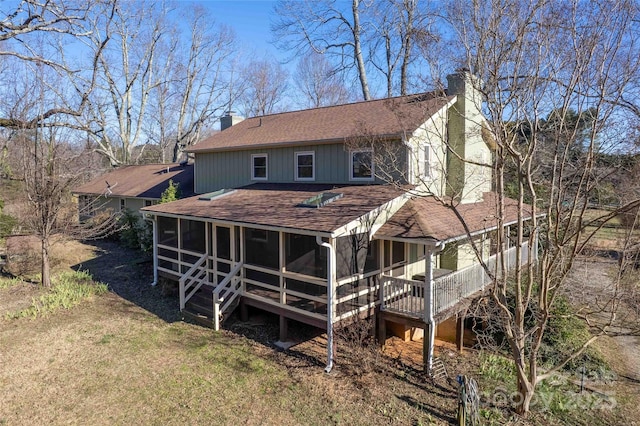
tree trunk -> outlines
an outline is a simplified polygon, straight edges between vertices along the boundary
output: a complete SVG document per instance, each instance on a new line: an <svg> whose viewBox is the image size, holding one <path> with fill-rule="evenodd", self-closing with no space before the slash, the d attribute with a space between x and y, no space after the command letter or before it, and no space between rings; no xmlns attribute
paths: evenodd
<svg viewBox="0 0 640 426"><path fill-rule="evenodd" d="M51 287L50 267L49 248L49 243L48 238L44 237L41 240L41 249L42 254L41 271L41 282L43 286L48 288Z"/></svg>
<svg viewBox="0 0 640 426"><path fill-rule="evenodd" d="M352 8L354 23L353 28L354 50L354 55L358 71L359 79L361 83L364 100L370 100L370 96L364 60L363 57L360 37L361 33L359 14L359 0L352 0Z"/></svg>
<svg viewBox="0 0 640 426"><path fill-rule="evenodd" d="M516 405L515 410L517 414L522 416L526 416L530 410L531 401L534 395L534 390L535 388L533 384L526 380L524 380L518 377L518 400L516 401Z"/></svg>

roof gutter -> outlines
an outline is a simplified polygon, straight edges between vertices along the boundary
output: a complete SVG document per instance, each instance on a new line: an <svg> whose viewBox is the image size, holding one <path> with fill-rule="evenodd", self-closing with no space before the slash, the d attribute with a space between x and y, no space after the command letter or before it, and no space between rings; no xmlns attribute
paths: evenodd
<svg viewBox="0 0 640 426"><path fill-rule="evenodd" d="M323 241L321 235L316 235L316 243L321 246L327 248L328 252L327 261L327 364L325 369L325 373L330 373L334 365L334 338L333 327L334 311L333 307L334 301L333 299L335 283L335 265L336 255L332 245L329 243Z"/></svg>
<svg viewBox="0 0 640 426"><path fill-rule="evenodd" d="M445 246L445 241L439 241L435 246L435 250L431 251L430 252L426 260L427 264L425 279L428 291L427 293L428 297L427 303L425 305L426 310L425 315L425 321L429 326L429 340L427 362L427 371L430 376L433 364L435 337L435 320L434 316L435 288L433 277L433 255L443 250Z"/></svg>

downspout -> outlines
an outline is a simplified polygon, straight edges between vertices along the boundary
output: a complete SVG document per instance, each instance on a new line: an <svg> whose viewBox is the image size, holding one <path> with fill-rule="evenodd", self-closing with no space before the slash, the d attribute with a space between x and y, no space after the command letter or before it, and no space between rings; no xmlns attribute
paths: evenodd
<svg viewBox="0 0 640 426"><path fill-rule="evenodd" d="M157 223L156 216L146 215L145 213L145 219L152 222L153 246L153 271L154 277L151 286L156 286L158 283L158 251L157 242L158 244L157 237Z"/></svg>
<svg viewBox="0 0 640 426"><path fill-rule="evenodd" d="M442 240L436 243L434 250L429 252L427 259L427 266L425 276L425 283L428 287L427 295L428 299L425 305L425 321L429 326L429 340L427 364L427 371L430 375L433 364L433 358L435 342L435 327L434 310L435 292L433 276L433 254L443 251L445 244Z"/></svg>
<svg viewBox="0 0 640 426"><path fill-rule="evenodd" d="M335 280L335 252L331 244L323 241L321 236L317 235L316 240L317 244L328 249L327 263L327 364L325 369L325 373L330 373L334 364L334 343L333 328L334 312L333 305L334 301L333 299Z"/></svg>

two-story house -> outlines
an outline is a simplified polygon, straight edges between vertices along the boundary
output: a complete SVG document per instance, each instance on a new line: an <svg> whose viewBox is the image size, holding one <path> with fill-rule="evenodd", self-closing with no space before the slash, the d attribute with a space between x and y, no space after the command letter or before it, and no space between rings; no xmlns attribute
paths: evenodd
<svg viewBox="0 0 640 426"><path fill-rule="evenodd" d="M483 120L479 108L480 100L465 71L449 76L449 90L436 92L269 115L240 121L234 116L224 117L221 132L191 148L195 161L195 192L202 195L142 209L154 223L154 266L156 281L160 275L179 282L180 309L187 314L209 318L216 329L236 305L254 307L280 315L281 339L285 339L288 320L310 324L328 330L327 369L333 366L333 330L359 317L377 317L382 342L386 337L387 323L400 324L406 331L417 327L426 331L424 341L425 364L430 368L437 325L452 319L461 328L460 302L484 289L488 277L478 263L478 253L489 263L510 248L492 246L491 233L496 227L496 199L491 193L491 151L482 137ZM452 210L443 200L456 200L457 214ZM513 207L504 223L517 218ZM522 255L531 256L526 247Z"/></svg>

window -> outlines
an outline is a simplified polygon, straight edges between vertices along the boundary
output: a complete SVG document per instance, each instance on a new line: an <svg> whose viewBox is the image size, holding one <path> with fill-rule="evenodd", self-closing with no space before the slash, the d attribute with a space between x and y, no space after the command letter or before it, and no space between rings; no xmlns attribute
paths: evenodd
<svg viewBox="0 0 640 426"><path fill-rule="evenodd" d="M267 180L268 176L267 167L267 154L252 154L251 159L252 177L251 175L252 180Z"/></svg>
<svg viewBox="0 0 640 426"><path fill-rule="evenodd" d="M433 173L432 171L431 158L432 154L430 145L424 145L422 148L422 163L423 173L422 173L424 177L432 177Z"/></svg>
<svg viewBox="0 0 640 426"><path fill-rule="evenodd" d="M315 153L311 151L312 152L295 152L295 180L304 181L311 181L315 179Z"/></svg>
<svg viewBox="0 0 640 426"><path fill-rule="evenodd" d="M82 216L88 216L90 217L95 215L98 204L96 199L93 197L83 195L79 197L79 214Z"/></svg>
<svg viewBox="0 0 640 426"><path fill-rule="evenodd" d="M350 152L351 160L351 166L350 179L355 180L372 181L374 178L373 153L373 149L359 149Z"/></svg>
<svg viewBox="0 0 640 426"><path fill-rule="evenodd" d="M126 206L125 199L121 198L123 199L120 199L120 211L124 211L126 208Z"/></svg>

